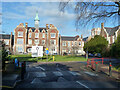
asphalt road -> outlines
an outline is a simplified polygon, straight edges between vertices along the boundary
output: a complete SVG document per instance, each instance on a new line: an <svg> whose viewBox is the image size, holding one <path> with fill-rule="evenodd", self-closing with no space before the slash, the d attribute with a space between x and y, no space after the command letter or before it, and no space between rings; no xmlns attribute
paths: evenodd
<svg viewBox="0 0 120 90"><path fill-rule="evenodd" d="M107 88L120 89L119 86L120 83L114 79L111 78L101 73L95 73L91 71L87 70L86 69L84 63L85 62L78 62L60 63L33 63L27 62L26 68L27 72L26 71L25 79L19 83L15 86L15 89L22 88L82 88L86 89L85 88L90 90L98 88Z"/></svg>

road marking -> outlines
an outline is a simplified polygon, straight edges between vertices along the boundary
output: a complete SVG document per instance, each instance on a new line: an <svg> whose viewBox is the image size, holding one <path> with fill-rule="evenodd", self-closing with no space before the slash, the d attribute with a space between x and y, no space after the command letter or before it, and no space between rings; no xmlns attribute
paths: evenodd
<svg viewBox="0 0 120 90"><path fill-rule="evenodd" d="M2 88L13 88L15 87L5 86L0 86Z"/></svg>
<svg viewBox="0 0 120 90"><path fill-rule="evenodd" d="M46 77L46 74L43 72L35 72L36 77Z"/></svg>
<svg viewBox="0 0 120 90"><path fill-rule="evenodd" d="M69 71L68 71L70 73L75 76L78 75L82 75L78 73L77 72Z"/></svg>
<svg viewBox="0 0 120 90"><path fill-rule="evenodd" d="M53 72L56 76L62 76L64 75L60 72L57 71Z"/></svg>
<svg viewBox="0 0 120 90"><path fill-rule="evenodd" d="M44 72L45 70L45 69L39 66L41 70L42 69Z"/></svg>
<svg viewBox="0 0 120 90"><path fill-rule="evenodd" d="M36 83L40 83L42 81L37 78L35 78L31 83L31 84Z"/></svg>
<svg viewBox="0 0 120 90"><path fill-rule="evenodd" d="M81 85L90 90L91 90L89 87L83 84L79 81L76 81L77 83Z"/></svg>
<svg viewBox="0 0 120 90"><path fill-rule="evenodd" d="M98 76L98 75L91 72L83 72L92 76Z"/></svg>

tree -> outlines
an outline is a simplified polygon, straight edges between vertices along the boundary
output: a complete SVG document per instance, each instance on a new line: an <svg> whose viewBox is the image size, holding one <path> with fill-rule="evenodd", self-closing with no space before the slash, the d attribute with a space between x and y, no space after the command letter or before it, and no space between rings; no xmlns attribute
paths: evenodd
<svg viewBox="0 0 120 90"><path fill-rule="evenodd" d="M108 19L112 18L112 20L118 21L118 19L120 16L120 1L116 2L118 1L114 2L111 0L113 2L84 2L84 0L81 0L81 2L74 2L73 8L72 5L69 7L70 3L71 5L70 1L72 0L68 0L68 2L60 2L59 5L59 10L63 12L64 12L64 10L68 7L70 8L68 9L73 9L76 15L76 22L75 24L77 29L81 28L79 27L84 27L92 24L93 26L102 22L104 22ZM114 21L113 22L114 24Z"/></svg>
<svg viewBox="0 0 120 90"><path fill-rule="evenodd" d="M86 52L88 50L89 53L103 53L104 49L105 51L108 45L108 42L104 37L97 35L96 36L86 43L85 42L84 49Z"/></svg>
<svg viewBox="0 0 120 90"><path fill-rule="evenodd" d="M111 47L110 52L111 56L116 57L120 57L120 34L117 38L117 39L113 45Z"/></svg>
<svg viewBox="0 0 120 90"><path fill-rule="evenodd" d="M5 61L7 58L8 54L5 48L5 44L4 41L0 41L0 46L1 44L0 48L1 48L0 52L2 56L2 70L6 69L5 68Z"/></svg>

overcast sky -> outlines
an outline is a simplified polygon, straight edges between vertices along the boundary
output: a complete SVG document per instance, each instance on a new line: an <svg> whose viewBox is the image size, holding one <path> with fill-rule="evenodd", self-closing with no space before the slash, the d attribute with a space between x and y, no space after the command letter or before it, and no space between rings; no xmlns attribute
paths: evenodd
<svg viewBox="0 0 120 90"><path fill-rule="evenodd" d="M2 30L8 34L11 32L15 33L14 32L14 30L20 23L24 23L24 25L26 21L27 22L29 27L34 27L34 20L36 12L37 10L38 12L40 21L39 26L41 27L45 27L46 24L54 24L54 25L59 31L59 32L61 35L70 36L80 35L83 34L83 37L89 36L92 28L94 27L89 26L89 28L81 30L76 32L75 21L76 16L72 9L72 8L68 10L64 10L66 11L63 13L58 10L59 2L3 2L2 5ZM74 3L75 2L71 3L71 7L74 7ZM107 24L105 25L110 26L112 26L113 25ZM97 26L95 27L101 27L99 26L101 25Z"/></svg>

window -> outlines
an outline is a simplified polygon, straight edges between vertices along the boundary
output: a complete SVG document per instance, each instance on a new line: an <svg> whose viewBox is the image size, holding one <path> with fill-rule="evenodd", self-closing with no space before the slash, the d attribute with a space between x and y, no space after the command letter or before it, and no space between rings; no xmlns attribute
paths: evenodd
<svg viewBox="0 0 120 90"><path fill-rule="evenodd" d="M29 38L31 38L32 34L33 33L29 33Z"/></svg>
<svg viewBox="0 0 120 90"><path fill-rule="evenodd" d="M35 38L39 38L39 33L35 33Z"/></svg>
<svg viewBox="0 0 120 90"><path fill-rule="evenodd" d="M75 46L77 46L77 42L75 42Z"/></svg>
<svg viewBox="0 0 120 90"><path fill-rule="evenodd" d="M28 41L28 44L32 44L32 40L30 38Z"/></svg>
<svg viewBox="0 0 120 90"><path fill-rule="evenodd" d="M18 46L17 49L18 52L23 52L24 50L22 46Z"/></svg>
<svg viewBox="0 0 120 90"><path fill-rule="evenodd" d="M9 40L4 40L5 44L8 45L9 45Z"/></svg>
<svg viewBox="0 0 120 90"><path fill-rule="evenodd" d="M68 41L68 46L70 46L70 41Z"/></svg>
<svg viewBox="0 0 120 90"><path fill-rule="evenodd" d="M35 44L39 44L39 40L35 40Z"/></svg>
<svg viewBox="0 0 120 90"><path fill-rule="evenodd" d="M55 51L55 47L54 47L50 50Z"/></svg>
<svg viewBox="0 0 120 90"><path fill-rule="evenodd" d="M18 37L23 37L23 32L18 32Z"/></svg>
<svg viewBox="0 0 120 90"><path fill-rule="evenodd" d="M45 33L43 33L42 36L42 38L45 38Z"/></svg>
<svg viewBox="0 0 120 90"><path fill-rule="evenodd" d="M66 46L66 42L64 41L63 40L62 46Z"/></svg>
<svg viewBox="0 0 120 90"><path fill-rule="evenodd" d="M55 38L56 33L55 35L55 33L51 33L51 38Z"/></svg>
<svg viewBox="0 0 120 90"><path fill-rule="evenodd" d="M73 40L72 42L72 47L73 45Z"/></svg>
<svg viewBox="0 0 120 90"><path fill-rule="evenodd" d="M79 42L79 45L81 45L81 42Z"/></svg>
<svg viewBox="0 0 120 90"><path fill-rule="evenodd" d="M56 45L56 40L50 40L51 44Z"/></svg>
<svg viewBox="0 0 120 90"><path fill-rule="evenodd" d="M23 44L23 39L17 39L17 44Z"/></svg>
<svg viewBox="0 0 120 90"><path fill-rule="evenodd" d="M45 45L45 40L42 40L42 45Z"/></svg>

